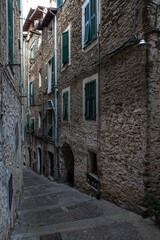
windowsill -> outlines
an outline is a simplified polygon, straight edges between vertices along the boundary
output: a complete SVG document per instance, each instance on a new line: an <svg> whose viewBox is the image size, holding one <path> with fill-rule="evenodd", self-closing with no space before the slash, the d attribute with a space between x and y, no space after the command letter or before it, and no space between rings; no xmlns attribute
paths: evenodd
<svg viewBox="0 0 160 240"><path fill-rule="evenodd" d="M83 44L82 52L86 53L87 52L93 48L93 47L97 45L98 41L97 35L96 37L89 42L85 45Z"/></svg>
<svg viewBox="0 0 160 240"><path fill-rule="evenodd" d="M69 61L63 64L62 62L61 72L63 72L67 67L71 65L70 59Z"/></svg>
<svg viewBox="0 0 160 240"><path fill-rule="evenodd" d="M94 173L87 173L96 180L99 181L99 180L98 176Z"/></svg>

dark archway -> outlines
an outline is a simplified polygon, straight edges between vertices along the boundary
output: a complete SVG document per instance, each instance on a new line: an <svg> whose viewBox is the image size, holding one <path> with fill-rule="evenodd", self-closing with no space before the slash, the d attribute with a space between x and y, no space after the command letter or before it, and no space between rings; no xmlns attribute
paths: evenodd
<svg viewBox="0 0 160 240"><path fill-rule="evenodd" d="M74 158L70 145L67 143L65 143L62 148L62 150L65 166L65 176L64 181L71 186L74 186Z"/></svg>

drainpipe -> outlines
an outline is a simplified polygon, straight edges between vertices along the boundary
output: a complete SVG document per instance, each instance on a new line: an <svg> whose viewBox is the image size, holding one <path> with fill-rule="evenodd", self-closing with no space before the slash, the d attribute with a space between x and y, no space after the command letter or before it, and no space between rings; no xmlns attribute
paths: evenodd
<svg viewBox="0 0 160 240"><path fill-rule="evenodd" d="M54 15L55 19L54 36L54 48L55 64L55 86L54 91L55 99L55 103L53 104L52 100L49 100L50 104L51 103L55 116L55 146L57 150L57 176L59 180L59 168L58 151L58 89L57 72L57 18L55 14L51 11L49 10L52 15Z"/></svg>
<svg viewBox="0 0 160 240"><path fill-rule="evenodd" d="M54 39L55 37L54 42L55 47L54 45L55 57L55 145L57 149L58 147L58 102L57 98L58 90L57 75L57 18L55 14L55 28Z"/></svg>
<svg viewBox="0 0 160 240"><path fill-rule="evenodd" d="M22 87L22 147L24 144L24 132L25 116L25 84L24 71L23 56L23 10L21 12L20 28L20 48L21 60L20 58L21 64L21 71ZM23 9L23 5L23 1L21 1L21 9Z"/></svg>

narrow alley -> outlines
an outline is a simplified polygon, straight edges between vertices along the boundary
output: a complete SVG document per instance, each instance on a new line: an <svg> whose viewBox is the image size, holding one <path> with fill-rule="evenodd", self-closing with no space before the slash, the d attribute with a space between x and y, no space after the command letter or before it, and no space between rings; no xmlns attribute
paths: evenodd
<svg viewBox="0 0 160 240"><path fill-rule="evenodd" d="M104 200L97 200L94 198L84 194L66 185L50 181L41 175L38 175L31 170L24 168L24 189L19 211L18 212L18 216L12 233L11 240L91 240L160 240L160 232L158 227L149 219L144 219L140 216L120 208L113 204Z"/></svg>

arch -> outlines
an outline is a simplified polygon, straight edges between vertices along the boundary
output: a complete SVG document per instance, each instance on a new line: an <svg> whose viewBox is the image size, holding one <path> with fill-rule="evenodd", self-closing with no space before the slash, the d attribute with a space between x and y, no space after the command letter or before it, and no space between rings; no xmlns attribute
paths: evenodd
<svg viewBox="0 0 160 240"><path fill-rule="evenodd" d="M64 143L64 145L62 147L62 151L64 162L64 182L65 182L71 186L74 186L74 158L72 150L69 144L68 143Z"/></svg>

